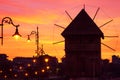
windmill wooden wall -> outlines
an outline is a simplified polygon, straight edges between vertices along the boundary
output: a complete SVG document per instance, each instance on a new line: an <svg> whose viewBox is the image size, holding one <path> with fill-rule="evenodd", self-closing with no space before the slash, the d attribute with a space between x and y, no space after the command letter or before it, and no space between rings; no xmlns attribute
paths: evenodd
<svg viewBox="0 0 120 80"><path fill-rule="evenodd" d="M64 64L66 76L67 75L71 77L99 77L101 72L100 68L101 60L101 38L104 38L104 36L102 32L93 21L84 9L82 9L78 15L75 18L67 27L62 33L62 35L65 39L65 59Z"/></svg>

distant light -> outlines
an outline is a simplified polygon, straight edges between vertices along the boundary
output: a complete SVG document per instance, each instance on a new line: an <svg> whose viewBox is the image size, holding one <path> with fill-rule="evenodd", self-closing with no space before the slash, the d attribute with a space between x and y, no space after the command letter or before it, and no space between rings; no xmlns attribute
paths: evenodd
<svg viewBox="0 0 120 80"><path fill-rule="evenodd" d="M50 66L45 67L48 69L50 69Z"/></svg>
<svg viewBox="0 0 120 80"><path fill-rule="evenodd" d="M58 68L56 68L57 73L60 69Z"/></svg>
<svg viewBox="0 0 120 80"><path fill-rule="evenodd" d="M33 63L36 63L36 59L33 59Z"/></svg>
<svg viewBox="0 0 120 80"><path fill-rule="evenodd" d="M4 71L0 70L0 74L1 73Z"/></svg>
<svg viewBox="0 0 120 80"><path fill-rule="evenodd" d="M28 76L28 73L25 73L25 76Z"/></svg>
<svg viewBox="0 0 120 80"><path fill-rule="evenodd" d="M30 65L32 64L27 64L28 67L32 66Z"/></svg>
<svg viewBox="0 0 120 80"><path fill-rule="evenodd" d="M49 60L48 58L45 58L45 59L46 64Z"/></svg>
<svg viewBox="0 0 120 80"><path fill-rule="evenodd" d="M38 73L36 70L34 74L37 75Z"/></svg>
<svg viewBox="0 0 120 80"><path fill-rule="evenodd" d="M35 58L38 54L36 53L34 54Z"/></svg>
<svg viewBox="0 0 120 80"><path fill-rule="evenodd" d="M7 75L5 75L4 78L7 78Z"/></svg>
<svg viewBox="0 0 120 80"><path fill-rule="evenodd" d="M12 68L10 68L9 71L12 71Z"/></svg>
<svg viewBox="0 0 120 80"><path fill-rule="evenodd" d="M14 73L14 77L17 77L19 75L15 74Z"/></svg>
<svg viewBox="0 0 120 80"><path fill-rule="evenodd" d="M45 70L44 69L41 70L44 74Z"/></svg>
<svg viewBox="0 0 120 80"><path fill-rule="evenodd" d="M13 61L13 59L11 58L8 60Z"/></svg>
<svg viewBox="0 0 120 80"><path fill-rule="evenodd" d="M20 71L23 67L21 66L19 67Z"/></svg>

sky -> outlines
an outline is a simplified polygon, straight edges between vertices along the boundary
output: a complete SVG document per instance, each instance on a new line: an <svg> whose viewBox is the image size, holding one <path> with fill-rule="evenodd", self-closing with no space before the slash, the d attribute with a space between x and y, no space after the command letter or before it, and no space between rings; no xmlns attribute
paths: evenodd
<svg viewBox="0 0 120 80"><path fill-rule="evenodd" d="M65 10L70 14L73 19L80 11L84 6L85 4L85 9L92 19L98 7L100 8L94 21L99 26L107 22L108 21L113 19L113 21L101 28L100 28L103 32L105 36L119 36L120 32L120 27L119 29L120 23L120 4L119 6L120 0L59 0L21 0L0 0L0 20L3 21L1 20L5 17L10 17L13 21L13 23L17 25L18 24L20 25L19 29L19 33L23 36L21 38L17 40L13 39L12 35L14 34L15 29L12 25L4 23L4 46L0 45L0 53L4 53L8 55L9 57L7 58L11 59L15 57L32 57L35 53L36 48L35 39L35 35L32 35L31 37L31 41L29 44L27 41L27 35L29 35L32 31L36 31L36 28L38 25L39 29L40 44L39 46L43 45L43 48L46 54L57 57L60 60L64 55L65 54L64 49L64 41L63 43L55 44L53 45L52 43L63 40L65 39L61 36L63 29L54 25L54 24L58 24L64 27L67 27L71 21L67 14L66 16ZM105 37L105 39L101 42L104 43L115 49L117 51L112 51L112 50L102 45L101 44L102 51L101 49L102 57L104 60L106 58L111 60L111 56L114 55L120 55L120 49L119 45L120 43L120 39L119 37L109 38Z"/></svg>

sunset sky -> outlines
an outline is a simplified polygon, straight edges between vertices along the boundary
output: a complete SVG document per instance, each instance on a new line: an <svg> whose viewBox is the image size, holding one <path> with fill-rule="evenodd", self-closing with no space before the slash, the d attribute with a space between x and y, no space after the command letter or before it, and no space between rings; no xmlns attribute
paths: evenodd
<svg viewBox="0 0 120 80"><path fill-rule="evenodd" d="M0 45L0 53L4 53L8 55L10 57L8 58L13 58L17 56L28 57L32 57L35 53L36 48L35 39L35 35L32 35L31 37L31 41L29 44L27 41L27 35L31 33L31 31L35 31L37 26L39 27L40 43L40 47L43 43L44 50L46 53L52 56L55 56L60 59L61 58L64 56L64 43L57 44L53 45L52 43L55 42L60 41L65 39L61 36L61 31L62 33L63 29L56 26L53 24L58 24L64 27L68 27L66 26L71 22L70 18L66 15L65 10L67 10L73 19L77 15L83 7L83 5L85 5L85 9L92 19L98 7L100 7L100 9L94 21L95 21L98 26L99 26L112 19L114 20L110 23L101 28L100 28L103 32L105 36L119 36L120 32L120 0L0 0L0 21L1 19L1 22L4 17L8 17L12 18L14 24L18 24L20 25L19 30L19 32L22 36L23 37L18 40L13 39L12 36L14 33L15 29L12 25L4 24L4 46ZM105 38L102 42L108 45L116 50L117 51L113 51L102 45L102 58L106 58L110 59L112 55L120 55L120 48L119 46L120 42L120 38Z"/></svg>

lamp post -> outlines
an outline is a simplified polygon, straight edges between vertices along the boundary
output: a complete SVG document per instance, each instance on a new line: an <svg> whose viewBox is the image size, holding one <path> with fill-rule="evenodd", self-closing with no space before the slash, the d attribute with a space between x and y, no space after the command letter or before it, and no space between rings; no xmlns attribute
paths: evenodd
<svg viewBox="0 0 120 80"><path fill-rule="evenodd" d="M34 34L35 34L36 49L35 52L37 54L36 57L39 57L41 52L41 55L45 54L43 49L43 45L41 49L39 46L39 33L38 28L37 26L37 31L33 31L29 34L31 35L28 35L28 39L27 39L29 43L30 41L30 36Z"/></svg>
<svg viewBox="0 0 120 80"><path fill-rule="evenodd" d="M1 45L3 45L3 29L4 23L11 24L15 27L16 27L16 31L15 32L12 36L16 38L22 37L21 36L18 31L18 29L19 25L15 25L10 17L4 17L2 20L1 25L0 23L1 29L1 38L0 36L1 40Z"/></svg>

